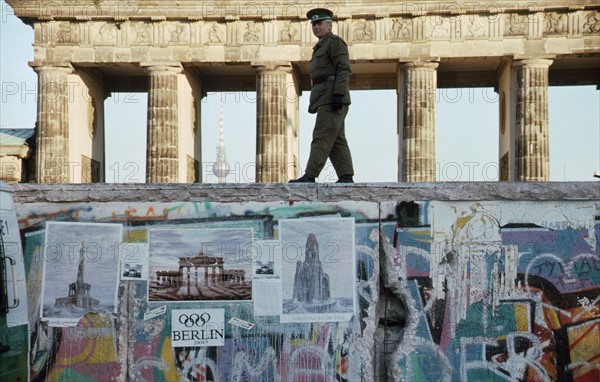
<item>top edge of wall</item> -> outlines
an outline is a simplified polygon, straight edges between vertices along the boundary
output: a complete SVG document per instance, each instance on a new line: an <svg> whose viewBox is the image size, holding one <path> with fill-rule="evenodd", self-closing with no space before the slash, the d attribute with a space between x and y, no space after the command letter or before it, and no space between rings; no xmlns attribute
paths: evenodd
<svg viewBox="0 0 600 382"><path fill-rule="evenodd" d="M404 200L424 201L428 200L451 201L503 200L510 201L544 201L567 200L600 201L600 181L588 182L442 182L420 183L370 183L336 184L332 183L294 184L257 183L249 184L142 184L138 183L120 184L17 184L11 185L15 202L20 204L33 203L78 203L131 202L169 202L174 201L251 202L299 201L326 202L345 200L378 202Z"/></svg>

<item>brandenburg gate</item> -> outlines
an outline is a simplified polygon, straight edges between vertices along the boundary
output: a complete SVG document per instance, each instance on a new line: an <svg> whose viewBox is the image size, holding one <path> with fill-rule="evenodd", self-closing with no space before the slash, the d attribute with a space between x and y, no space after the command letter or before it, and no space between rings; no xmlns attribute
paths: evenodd
<svg viewBox="0 0 600 382"><path fill-rule="evenodd" d="M398 147L398 180L408 182L435 181L435 96L437 88L492 87L498 92L500 180L513 181L547 181L549 177L548 87L552 85L600 85L600 6L596 0L578 1L369 1L292 2L264 0L259 2L231 1L67 0L61 1L7 0L19 17L34 28L34 58L30 65L38 73L37 162L37 181L41 183L75 183L104 180L104 99L113 92L148 92L146 182L199 182L201 178L201 98L209 91L257 91L256 128L256 182L284 182L298 175L298 96L310 89L309 64L315 39L304 14L315 6L327 7L335 13L334 31L348 43L352 66L351 89L397 89L397 133Z"/></svg>

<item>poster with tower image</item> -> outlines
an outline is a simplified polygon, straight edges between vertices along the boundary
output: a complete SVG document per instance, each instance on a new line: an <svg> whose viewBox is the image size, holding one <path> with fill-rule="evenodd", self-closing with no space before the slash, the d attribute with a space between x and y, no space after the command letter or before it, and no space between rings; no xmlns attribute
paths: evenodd
<svg viewBox="0 0 600 382"><path fill-rule="evenodd" d="M74 325L87 313L115 313L119 279L119 249L122 238L122 224L91 223L47 222L45 230L45 242L42 261L44 265L42 287L42 294L40 315L42 320L48 321L50 326L65 326Z"/></svg>
<svg viewBox="0 0 600 382"><path fill-rule="evenodd" d="M281 281L282 285L281 313L280 322L338 322L349 321L357 310L356 287L355 220L351 218L324 217L321 218L285 219L279 221L279 235L282 253Z"/></svg>

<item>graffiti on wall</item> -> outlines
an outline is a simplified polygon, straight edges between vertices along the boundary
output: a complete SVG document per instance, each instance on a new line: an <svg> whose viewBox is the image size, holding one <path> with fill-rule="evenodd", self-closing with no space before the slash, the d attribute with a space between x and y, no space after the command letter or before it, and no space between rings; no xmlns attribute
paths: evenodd
<svg viewBox="0 0 600 382"><path fill-rule="evenodd" d="M32 327L31 380L125 380L253 381L356 380L371 378L363 338L372 338L375 330L375 308L378 295L378 264L373 234L378 228L378 206L372 203L296 204L287 203L184 203L146 204L104 203L55 209L54 205L20 206L19 221L25 244L27 274L32 286L29 291L32 306L29 317ZM121 225L120 264L110 271L120 277L114 313L81 307L85 314L72 326L61 326L40 316L40 303L47 277L44 273L47 227L57 224ZM268 296L253 297L255 280L264 280L269 287L282 278L305 300L289 311L306 313L303 309L315 309L322 322L289 319L285 323L281 321L284 299L280 294L277 312L265 308ZM321 219L331 222L333 229L325 226L303 236L302 242L294 246L294 256L279 251L277 262L257 254L255 243L276 243L282 233L279 220L303 221L291 230L309 227L308 221ZM173 332L176 326L200 326L207 317L203 313L223 312L225 336L219 346L180 346L173 344L193 330ZM93 269L88 263L78 264L84 256L70 256L69 275L64 277L65 288L77 289L77 269L84 268L86 276ZM320 285L308 284L306 274L315 271L322 276ZM336 238L336 227L349 220L353 225L343 225L345 231ZM329 321L325 318L339 311L345 314ZM270 276L269 269L276 264L281 269ZM293 272L297 265L306 272ZM294 264L280 264L287 259ZM178 322L174 327L173 316Z"/></svg>
<svg viewBox="0 0 600 382"><path fill-rule="evenodd" d="M509 381L584 381L600 379L600 301L600 204L591 202L418 202L383 203L343 202L331 204L319 203L106 203L60 206L50 204L19 206L18 211L24 244L29 292L29 322L32 329L31 380L84 380L293 381L369 381L373 380L420 381L425 380L458 381L504 380ZM55 327L39 317L44 278L45 229L50 222L122 225L121 264L114 268L119 277L114 311L88 312L71 327ZM213 246L195 248L186 241L185 252L174 257L152 245L154 233L202 234L216 232L252 233L243 240L252 249L232 254L237 247L224 245L236 261L220 267ZM181 320L180 324L201 325L204 312L223 312L224 337L219 346L175 346L173 342L173 312L200 311ZM346 226L301 233L300 255L282 252L280 221L325 218L337 223L351 218L353 230L339 234L343 241L325 239ZM337 292L338 285L345 285L337 306L347 307L352 295L351 317L345 320L282 320L284 302L304 302L313 309L329 309L327 293ZM354 255L353 264L326 261L335 248ZM391 292L402 310L381 309L385 294ZM170 298L150 299L152 283L164 286ZM222 297L233 290L243 298L206 298L210 291ZM308 274L318 275L319 283L306 284ZM340 275L354 281L354 285L340 284ZM300 232L308 224L299 224L288 233ZM161 246L170 241L155 235ZM317 246L321 265L314 261ZM189 294L205 298L184 299ZM379 290L380 277L386 289ZM397 339L388 334L396 329ZM384 352L377 344L384 341ZM383 318L386 326L377 326ZM177 265L170 268L172 257Z"/></svg>
<svg viewBox="0 0 600 382"><path fill-rule="evenodd" d="M589 381L600 379L600 221L597 216L598 206L563 203L449 203L433 202L430 206L414 203L412 214L408 204L391 206L397 213L399 223L386 248L388 259L386 270L402 280L397 286L409 309L408 320L403 339L396 347L393 356L395 380L416 381L426 379L448 381L506 380L511 381ZM432 220L423 218L428 213Z"/></svg>

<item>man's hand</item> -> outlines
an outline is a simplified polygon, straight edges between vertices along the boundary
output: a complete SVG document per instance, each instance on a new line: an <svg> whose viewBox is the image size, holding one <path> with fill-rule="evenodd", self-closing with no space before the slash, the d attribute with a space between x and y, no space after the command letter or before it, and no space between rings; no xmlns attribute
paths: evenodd
<svg viewBox="0 0 600 382"><path fill-rule="evenodd" d="M331 107L332 111L336 111L341 109L343 105L343 97L345 97L341 94L334 94L331 101Z"/></svg>

